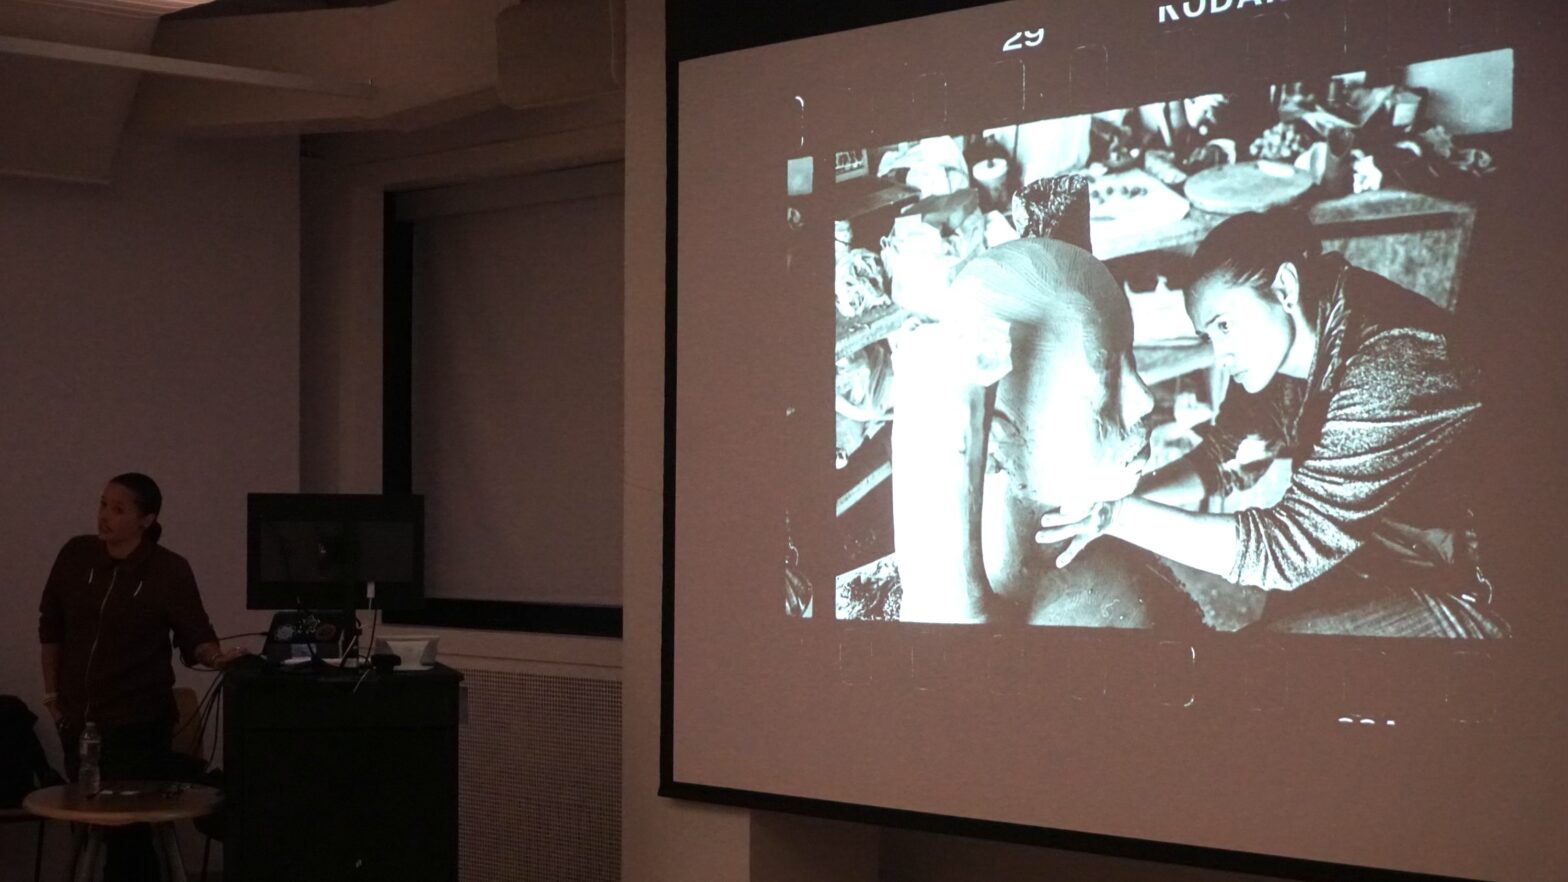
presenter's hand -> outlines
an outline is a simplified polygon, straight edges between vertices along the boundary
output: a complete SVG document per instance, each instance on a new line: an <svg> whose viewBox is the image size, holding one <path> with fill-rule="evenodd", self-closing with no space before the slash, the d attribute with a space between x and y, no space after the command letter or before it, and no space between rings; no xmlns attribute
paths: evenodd
<svg viewBox="0 0 1568 882"><path fill-rule="evenodd" d="M251 651L243 647L231 647L213 656L209 663L212 668L224 669L238 659L250 655Z"/></svg>
<svg viewBox="0 0 1568 882"><path fill-rule="evenodd" d="M1035 536L1035 541L1040 544L1050 544L1071 539L1067 548L1058 555L1055 563L1058 568L1065 567L1092 541L1102 535L1109 529L1121 500L1092 503L1087 512L1060 510L1043 515L1040 522L1042 528Z"/></svg>

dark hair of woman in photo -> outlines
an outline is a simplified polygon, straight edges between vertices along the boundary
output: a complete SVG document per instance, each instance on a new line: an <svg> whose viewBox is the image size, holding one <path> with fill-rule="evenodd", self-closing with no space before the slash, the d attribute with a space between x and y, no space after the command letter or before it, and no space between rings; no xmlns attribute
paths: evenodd
<svg viewBox="0 0 1568 882"><path fill-rule="evenodd" d="M1136 495L1104 505L1083 521L1043 518L1039 542L1076 537L1067 557L1096 536L1107 532L1230 585L1264 589L1267 599L1259 626L1282 631L1387 636L1490 637L1506 635L1508 627L1490 609L1492 587L1482 570L1472 512L1478 424L1483 417L1480 372L1461 354L1452 315L1424 297L1322 250L1318 234L1300 211L1241 214L1220 223L1201 243L1193 259L1185 303L1194 326L1212 344L1216 364L1232 381L1213 423L1199 431L1204 440L1187 456L1143 478ZM1277 459L1290 465L1289 485L1274 503L1225 514L1193 511L1202 501L1253 486Z"/></svg>
<svg viewBox="0 0 1568 882"><path fill-rule="evenodd" d="M242 653L223 651L206 613L192 570L185 558L161 545L163 496L157 482L143 473L123 473L109 480L100 494L95 533L70 538L58 553L41 596L39 626L44 703L59 729L68 777L78 776L78 745L86 724L93 723L101 738L100 768L104 780L160 780L171 776L172 737L176 716L171 647L177 647L185 663L219 667ZM106 880L156 878L158 870L151 835L143 824L111 831L105 868Z"/></svg>

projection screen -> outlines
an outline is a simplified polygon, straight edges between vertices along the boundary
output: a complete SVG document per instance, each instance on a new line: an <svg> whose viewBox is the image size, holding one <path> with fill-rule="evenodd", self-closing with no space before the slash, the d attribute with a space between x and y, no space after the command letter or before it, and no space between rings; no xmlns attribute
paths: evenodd
<svg viewBox="0 0 1568 882"><path fill-rule="evenodd" d="M663 790L664 794L1308 878L1410 872L1497 879L1548 878L1565 866L1565 602L1550 550L1560 519L1561 345L1556 342L1561 131L1547 107L1559 65L1525 4L1145 0L1109 3L1009 2L881 22L875 12L795 10L724 30L696 3L671 3L670 289Z"/></svg>

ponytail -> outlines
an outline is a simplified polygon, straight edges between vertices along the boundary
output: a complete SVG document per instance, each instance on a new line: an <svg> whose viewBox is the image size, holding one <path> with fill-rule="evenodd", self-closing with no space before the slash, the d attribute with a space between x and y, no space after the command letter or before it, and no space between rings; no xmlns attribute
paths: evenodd
<svg viewBox="0 0 1568 882"><path fill-rule="evenodd" d="M1250 287L1261 292L1268 288L1282 263L1291 262L1298 270L1304 299L1312 288L1308 282L1322 253L1320 237L1303 210L1277 209L1263 213L1252 212L1234 216L1217 225L1200 244L1192 260L1190 280L1186 288L1189 307L1199 282Z"/></svg>

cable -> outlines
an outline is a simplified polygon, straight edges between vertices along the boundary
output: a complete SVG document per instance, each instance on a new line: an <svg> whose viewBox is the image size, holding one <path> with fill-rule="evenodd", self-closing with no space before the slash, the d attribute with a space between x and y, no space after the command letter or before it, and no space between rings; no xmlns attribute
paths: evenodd
<svg viewBox="0 0 1568 882"><path fill-rule="evenodd" d="M379 617L379 611L375 606L375 596L374 583L370 583L368 587L368 594L370 610L372 618L369 652L365 653L367 659L374 655L375 648L375 640Z"/></svg>
<svg viewBox="0 0 1568 882"><path fill-rule="evenodd" d="M204 708L210 704L215 689L222 679L221 675L214 679L209 685L201 700L199 701L197 710L177 728L171 734L171 739L176 737L188 727L191 723L204 716Z"/></svg>
<svg viewBox="0 0 1568 882"><path fill-rule="evenodd" d="M196 711L171 733L170 740L173 741L193 723L197 725L197 741L194 758L202 762L201 771L204 772L211 767L215 754L217 741L214 740L212 749L204 759L203 755L206 750L206 738L209 723L220 707L221 686L225 675L221 672L209 685L207 690L198 704Z"/></svg>
<svg viewBox="0 0 1568 882"><path fill-rule="evenodd" d="M378 611L375 606L376 588L375 583L371 581L366 583L367 608L371 614L372 618L370 641L368 651L359 638L361 629L356 615L355 636L343 653L338 665L339 669L346 667L346 663L352 652L357 665L361 663L368 663L374 652L374 641L378 618Z"/></svg>
<svg viewBox="0 0 1568 882"><path fill-rule="evenodd" d="M215 723L213 727L214 731L212 746L207 758L204 770L210 769L215 761L223 723L223 712L221 703L217 703Z"/></svg>
<svg viewBox="0 0 1568 882"><path fill-rule="evenodd" d="M202 751L208 731L209 723L217 713L222 704L215 693L213 700L208 703L201 716L201 726L198 733L202 740L198 745L197 755L201 756ZM205 761L204 769L211 766L211 757ZM215 681L215 685L223 679L222 675Z"/></svg>
<svg viewBox="0 0 1568 882"><path fill-rule="evenodd" d="M337 666L341 669L346 667L346 663L351 654L355 654L360 643L359 636L361 628L357 614L354 618L354 626L353 635L349 642L343 649ZM357 653L355 656L357 662Z"/></svg>

